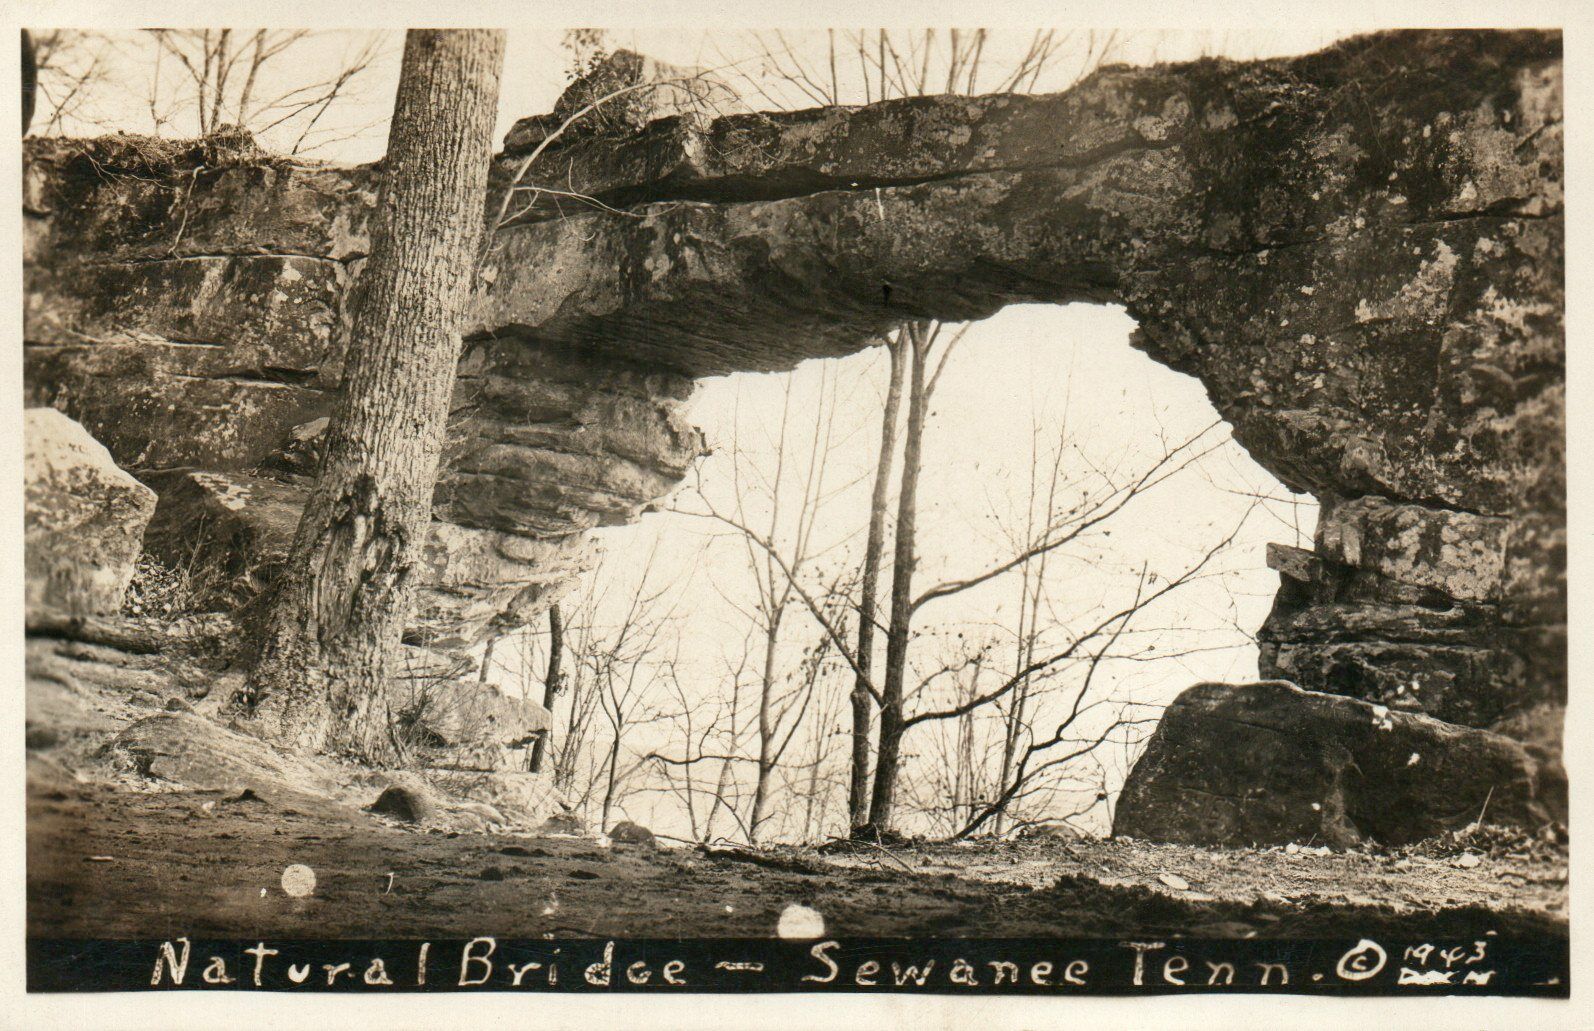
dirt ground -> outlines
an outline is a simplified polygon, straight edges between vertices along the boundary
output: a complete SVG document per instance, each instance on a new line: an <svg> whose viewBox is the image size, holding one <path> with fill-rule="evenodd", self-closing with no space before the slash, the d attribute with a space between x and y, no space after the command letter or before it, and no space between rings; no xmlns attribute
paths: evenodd
<svg viewBox="0 0 1594 1031"><path fill-rule="evenodd" d="M1208 849L1133 841L1061 838L902 847L728 849L612 844L601 838L519 833L479 821L425 830L365 811L378 789L306 791L312 782L350 772L290 763L202 718L225 692L204 668L189 672L172 658L68 641L29 639L27 893L29 934L40 938L163 938L181 935L254 938L595 937L762 937L775 935L781 911L794 902L818 910L831 937L1102 937L1138 934L1225 938L1483 935L1568 935L1566 846L1484 830L1467 839L1394 850L1334 852L1312 848ZM158 713L176 735L166 778L128 770L105 752L114 734ZM300 898L283 890L283 871L296 863L315 872L315 890ZM180 785L233 785L210 792Z"/></svg>
<svg viewBox="0 0 1594 1031"><path fill-rule="evenodd" d="M860 850L832 855L792 848L714 855L695 848L607 844L585 837L419 832L348 807L294 808L301 803L191 791L139 791L77 780L50 764L30 760L27 885L29 934L44 937L146 938L180 935L383 938L462 937L484 934L520 937L771 937L784 906L796 902L817 910L835 936L1058 937L1147 933L1201 937L1324 937L1369 934L1548 934L1567 934L1566 856L1560 848L1505 846L1318 855L1314 850L1214 850L1123 841L1057 840ZM299 899L283 891L282 871L291 864L308 865L317 877L314 892Z"/></svg>

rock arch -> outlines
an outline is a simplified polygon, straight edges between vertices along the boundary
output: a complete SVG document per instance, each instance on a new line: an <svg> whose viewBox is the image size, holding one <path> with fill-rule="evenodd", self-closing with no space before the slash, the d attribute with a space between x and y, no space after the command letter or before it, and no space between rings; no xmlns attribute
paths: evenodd
<svg viewBox="0 0 1594 1031"><path fill-rule="evenodd" d="M1560 35L1540 32L1401 32L1358 38L1301 58L1103 69L1068 92L1049 96L933 97L791 113L663 118L640 131L555 142L539 160L551 186L596 197L604 210L519 191L489 251L462 366L418 635L456 645L530 618L581 565L587 528L632 519L684 476L701 443L679 413L695 378L850 353L902 318L977 319L1015 302L1114 301L1139 322L1134 345L1200 381L1258 463L1324 505L1315 549L1272 549L1283 586L1262 636L1264 670L1302 685L1529 737L1558 726L1565 693L1564 249ZM270 565L274 537L262 511L291 527L316 426L338 381L344 294L356 282L373 191L371 169L305 165L258 153L246 139L164 144L127 138L29 142L25 171L27 395L72 414L158 492L173 527L202 511L224 528L218 553L243 577ZM500 191L543 122L527 120L498 160Z"/></svg>

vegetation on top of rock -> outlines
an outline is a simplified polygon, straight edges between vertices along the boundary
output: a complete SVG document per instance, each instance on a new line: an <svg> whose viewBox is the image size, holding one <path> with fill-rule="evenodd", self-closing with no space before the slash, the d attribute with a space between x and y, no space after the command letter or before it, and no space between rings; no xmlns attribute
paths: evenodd
<svg viewBox="0 0 1594 1031"><path fill-rule="evenodd" d="M171 139L131 133L120 133L88 138L49 137L30 137L26 142L29 160L50 162L76 174L111 175L152 175L168 177L200 167L215 168L282 163L302 163L263 150L249 131L232 126L223 126L213 133L194 139Z"/></svg>

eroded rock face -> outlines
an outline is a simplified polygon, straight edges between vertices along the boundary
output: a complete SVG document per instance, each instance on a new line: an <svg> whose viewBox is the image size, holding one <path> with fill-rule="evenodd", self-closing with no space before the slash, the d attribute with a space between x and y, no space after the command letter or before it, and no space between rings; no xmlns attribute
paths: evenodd
<svg viewBox="0 0 1594 1031"><path fill-rule="evenodd" d="M933 97L791 113L663 118L638 131L571 134L550 146L522 182L588 195L625 214L526 193L487 251L434 511L442 523L544 542L575 542L589 526L630 520L681 478L701 444L678 414L694 378L851 353L903 318L980 319L1013 302L1120 303L1139 323L1135 346L1200 380L1243 446L1286 484L1325 504L1313 552L1275 551L1284 586L1263 634L1263 674L1475 726L1541 727L1565 697L1564 274L1560 37L1544 32L1411 32L1362 37L1301 58L1104 69L1062 95ZM278 475L299 442L292 429L325 415L340 373L345 296L358 274L372 198L372 170L309 167L258 157L147 156L123 142L32 142L26 163L28 395L77 416L141 477L176 468ZM498 164L489 211L529 147L518 137ZM528 617L547 596L499 615L504 624Z"/></svg>
<svg viewBox="0 0 1594 1031"><path fill-rule="evenodd" d="M115 464L110 453L80 425L55 409L39 408L25 412L25 453L24 466L26 603L30 610L45 609L73 617L116 612L120 607L140 552L143 533L156 504L155 494Z"/></svg>
<svg viewBox="0 0 1594 1031"><path fill-rule="evenodd" d="M145 540L150 552L172 567L191 571L199 604L221 611L233 610L252 599L273 582L286 562L310 486L263 476L221 472L177 471L147 474L161 496ZM593 560L585 538L566 535L543 539L436 520L422 555L422 577L409 637L440 649L460 649L501 627L526 622Z"/></svg>
<svg viewBox="0 0 1594 1031"><path fill-rule="evenodd" d="M1241 685L1201 684L1187 690L1169 707L1125 784L1114 814L1114 834L1161 841L1229 845L1312 843L1348 847L1368 840L1397 845L1459 829L1481 817L1490 823L1535 831L1553 819L1566 819L1565 771L1539 763L1522 744L1506 737L1344 697L1305 691L1278 681Z"/></svg>
<svg viewBox="0 0 1594 1031"><path fill-rule="evenodd" d="M174 562L203 551L216 595L235 605L258 592L286 553L341 373L345 299L362 259L373 189L370 171L308 168L250 153L231 161L187 152L147 154L136 141L42 141L30 146L27 197L27 387L30 398L88 419L120 463L168 497L157 520L156 551ZM679 481L704 445L679 412L693 385L681 375L516 340L473 342L462 359L433 532L424 560L426 585L410 638L456 648L536 617L591 560L587 529L631 520Z"/></svg>

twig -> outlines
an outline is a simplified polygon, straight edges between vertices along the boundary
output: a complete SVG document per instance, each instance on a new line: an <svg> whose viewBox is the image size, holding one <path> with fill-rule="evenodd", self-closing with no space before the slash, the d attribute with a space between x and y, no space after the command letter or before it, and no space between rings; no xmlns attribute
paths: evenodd
<svg viewBox="0 0 1594 1031"><path fill-rule="evenodd" d="M206 166L199 164L192 170L189 183L182 201L182 217L172 244L168 251L168 255L175 256L187 223L191 206L192 193L197 182L198 173Z"/></svg>
<svg viewBox="0 0 1594 1031"><path fill-rule="evenodd" d="M865 837L861 837L854 839L841 839L839 840L857 841L861 842L879 850L899 865L909 874L913 874L916 872L904 861L882 845Z"/></svg>
<svg viewBox="0 0 1594 1031"><path fill-rule="evenodd" d="M1473 825L1474 828L1481 829L1483 823L1483 819L1492 796L1493 785L1491 785L1487 793L1479 814Z"/></svg>

